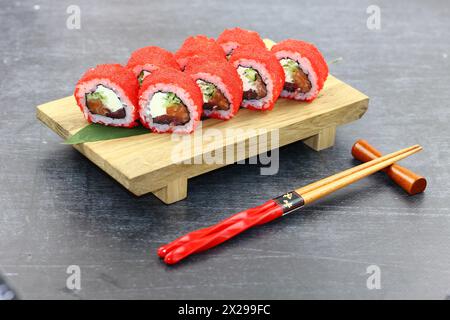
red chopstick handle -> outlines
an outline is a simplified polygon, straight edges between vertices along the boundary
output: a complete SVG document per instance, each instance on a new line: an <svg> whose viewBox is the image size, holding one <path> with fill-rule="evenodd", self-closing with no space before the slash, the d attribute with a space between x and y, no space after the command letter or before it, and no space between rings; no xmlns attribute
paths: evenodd
<svg viewBox="0 0 450 320"><path fill-rule="evenodd" d="M284 212L282 207L278 205L270 208L258 215L254 215L240 220L217 232L201 238L193 240L189 242L179 246L173 250L167 253L163 261L168 264L174 264L194 253L206 250L226 241L254 226L259 224L266 223L283 215Z"/></svg>
<svg viewBox="0 0 450 320"><path fill-rule="evenodd" d="M192 254L206 250L215 246L254 226L266 223L276 218L296 210L304 205L304 201L301 195L294 191L290 191L259 206L238 213L222 221L215 225L192 232L175 240L170 243L159 248L158 254L167 264L174 264Z"/></svg>
<svg viewBox="0 0 450 320"><path fill-rule="evenodd" d="M242 211L231 216L212 226L197 230L189 233L183 236L176 239L168 244L161 246L158 250L158 256L164 258L168 253L176 248L181 245L189 242L193 240L198 239L210 234L221 230L236 222L241 219L248 217L250 215L257 214L270 208L276 205L274 201L271 200L259 206Z"/></svg>

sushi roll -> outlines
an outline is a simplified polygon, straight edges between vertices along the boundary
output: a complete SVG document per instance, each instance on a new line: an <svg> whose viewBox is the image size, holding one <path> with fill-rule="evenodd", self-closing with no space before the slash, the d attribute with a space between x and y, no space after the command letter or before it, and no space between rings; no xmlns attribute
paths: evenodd
<svg viewBox="0 0 450 320"><path fill-rule="evenodd" d="M133 73L129 69L118 64L103 64L90 69L81 78L76 85L74 95L77 103L86 119L92 123L98 123L111 126L128 127L133 127L138 125L138 105L137 96L139 88L138 80Z"/></svg>
<svg viewBox="0 0 450 320"><path fill-rule="evenodd" d="M281 96L282 97L298 100L311 101L315 99L322 88L328 76L328 67L324 58L318 49L313 45L303 41L289 39L281 42L273 46L271 50L279 61L285 72L285 82Z"/></svg>
<svg viewBox="0 0 450 320"><path fill-rule="evenodd" d="M179 69L179 66L175 59L174 55L171 52L159 47L155 46L149 46L142 48L138 49L132 53L130 59L129 59L126 67L133 71L138 80L140 85L141 85L144 78L152 72L162 67L170 67L175 69Z"/></svg>
<svg viewBox="0 0 450 320"><path fill-rule="evenodd" d="M266 49L249 46L241 46L235 50L229 61L236 69L243 83L243 98L241 106L252 110L271 110L279 96L283 87L285 78L283 69L273 53Z"/></svg>
<svg viewBox="0 0 450 320"><path fill-rule="evenodd" d="M227 59L229 59L233 53L233 51L239 47L239 46L248 45L261 48L266 48L265 44L257 32L249 30L238 28L224 30L218 37L216 42L222 47L225 52Z"/></svg>
<svg viewBox="0 0 450 320"><path fill-rule="evenodd" d="M193 36L187 38L182 45L179 50L175 53L175 57L181 69L183 71L190 57L199 56L207 56L211 59L225 60L225 54L221 47L217 44L215 40L207 37L203 35L199 35Z"/></svg>
<svg viewBox="0 0 450 320"><path fill-rule="evenodd" d="M190 75L200 88L203 96L203 115L206 117L227 120L233 117L239 109L241 104L243 92L242 83L236 70L231 64L224 60L220 61L213 61L205 57L190 58L186 66L185 72Z"/></svg>
<svg viewBox="0 0 450 320"><path fill-rule="evenodd" d="M167 68L157 70L145 78L139 92L139 115L142 124L153 131L160 133L164 132L185 133L191 133L199 123L202 112L202 94L198 86L190 76L178 70Z"/></svg>

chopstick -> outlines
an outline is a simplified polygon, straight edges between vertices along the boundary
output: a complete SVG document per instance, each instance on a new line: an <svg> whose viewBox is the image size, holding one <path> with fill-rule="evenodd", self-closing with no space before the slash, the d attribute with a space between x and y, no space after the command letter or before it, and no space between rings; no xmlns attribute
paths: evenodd
<svg viewBox="0 0 450 320"><path fill-rule="evenodd" d="M238 213L222 221L215 225L192 232L175 240L170 243L159 248L158 255L168 264L174 264L192 254L206 250L219 244L254 226L263 224L286 214L290 213L327 195L387 167L400 160L422 150L419 145L415 145L362 164L284 194L265 203L257 207L248 209Z"/></svg>
<svg viewBox="0 0 450 320"><path fill-rule="evenodd" d="M359 165L351 169L359 169L354 171L350 169L351 173L335 179L328 183L324 183L318 187L314 188L311 188L305 192L302 188L297 189L296 192L301 193L306 205L344 187L385 168L404 158L422 150L422 146L416 145L409 148L404 149L373 160L364 164L370 164L367 166ZM316 183L319 183L323 180L321 180Z"/></svg>
<svg viewBox="0 0 450 320"><path fill-rule="evenodd" d="M328 177L307 185L303 187L296 189L296 192L301 193L299 194L305 193L318 188L324 185L332 182L361 170L372 166L383 161L404 153L417 148L421 146L417 145L413 145L413 146L400 150L364 163L359 165L340 172ZM377 159L379 161L373 161Z"/></svg>
<svg viewBox="0 0 450 320"><path fill-rule="evenodd" d="M220 230L244 218L249 216L266 210L275 205L275 203L269 201L257 207L248 209L233 215L228 218L223 220L217 224L212 226L197 230L187 234L177 239L166 245L162 246L158 249L158 255L163 259L167 253L177 247L192 240L199 238Z"/></svg>

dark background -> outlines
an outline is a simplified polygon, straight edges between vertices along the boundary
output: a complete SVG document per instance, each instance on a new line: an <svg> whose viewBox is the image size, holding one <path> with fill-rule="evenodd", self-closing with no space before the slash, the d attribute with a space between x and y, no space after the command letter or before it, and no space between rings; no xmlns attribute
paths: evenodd
<svg viewBox="0 0 450 320"><path fill-rule="evenodd" d="M450 292L449 121L450 117L450 4L446 1L160 1L0 1L0 20L2 24L0 74L1 93L0 124L0 264L4 276L23 298L191 298L196 299L229 298L293 299L304 298L426 298L445 299ZM258 165L233 165L190 180L188 199L170 206L164 205L152 195L136 198L72 148L62 144L58 136L35 119L35 105L70 95L77 80L86 69L100 63L114 62L125 63L131 51L151 43L175 51L186 36L202 33L215 37L225 28L236 26L253 29L276 41L291 37L313 42L321 49L328 61L341 60L330 65L331 73L370 96L369 110L361 120L338 129L336 145L318 154L299 142L280 149L280 172L274 176L260 176ZM349 153L352 143L360 138L364 138L386 153L418 142L425 150L402 163L426 176L430 184L425 193L411 198L382 174L377 174L345 189L296 214L253 230L204 254L194 256L176 266L168 267L154 253L159 246L189 231L212 224L233 213L356 164ZM82 275L80 292L66 289L66 267L79 264ZM73 3L81 8L81 30L66 29L66 8ZM366 9L371 3L381 7L381 30L368 30ZM373 264L380 266L382 290L368 290L366 268Z"/></svg>

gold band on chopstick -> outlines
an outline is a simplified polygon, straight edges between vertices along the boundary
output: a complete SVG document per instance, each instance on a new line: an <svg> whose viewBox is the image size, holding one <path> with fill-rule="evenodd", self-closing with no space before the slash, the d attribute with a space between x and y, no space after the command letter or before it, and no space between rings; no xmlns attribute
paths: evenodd
<svg viewBox="0 0 450 320"><path fill-rule="evenodd" d="M294 211L304 206L305 203L303 198L300 194L295 191L291 191L284 194L273 199L271 199L281 207L283 211L283 215L285 215Z"/></svg>

